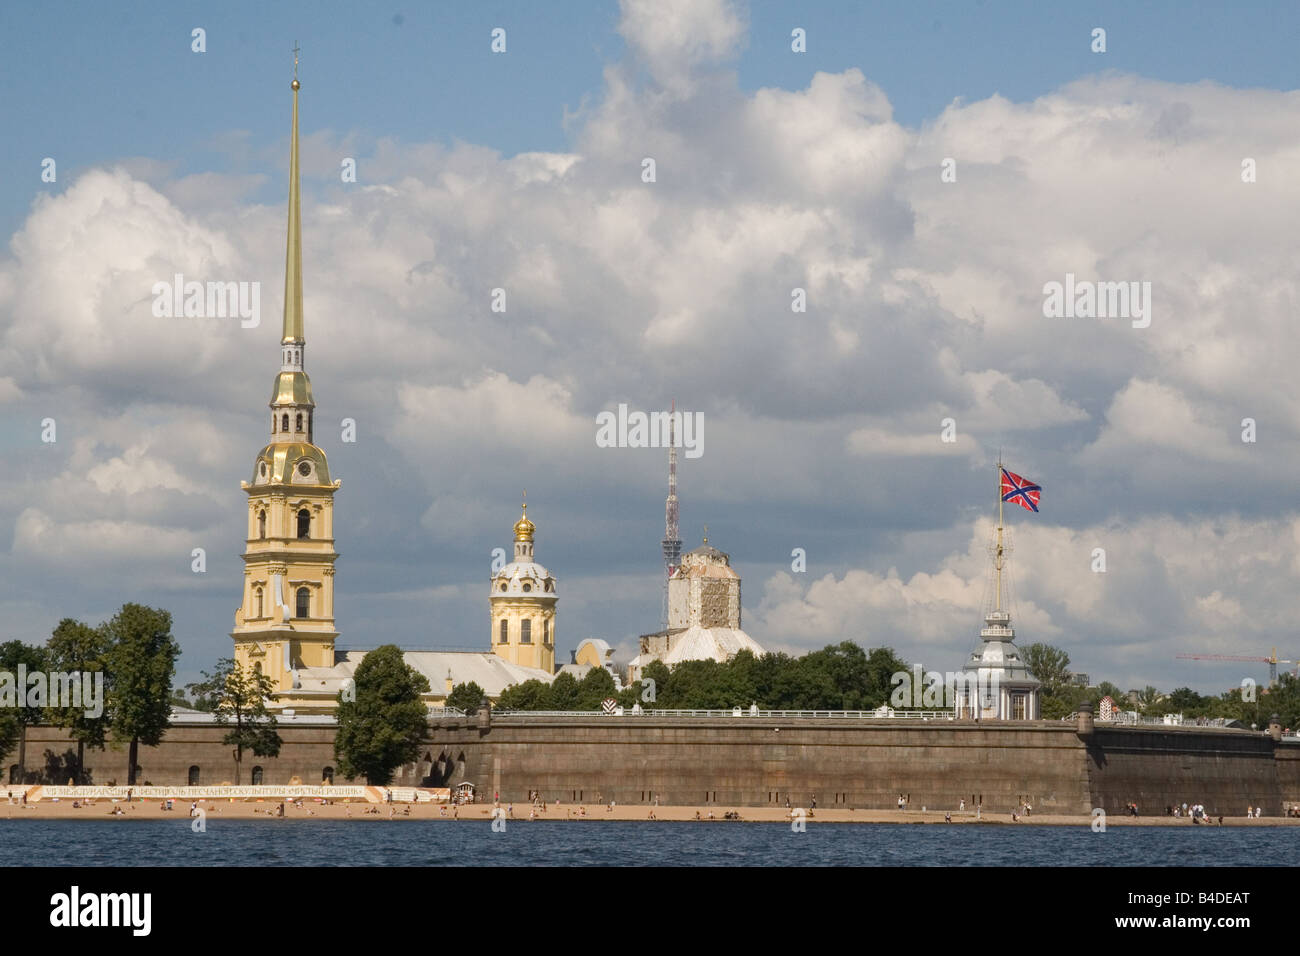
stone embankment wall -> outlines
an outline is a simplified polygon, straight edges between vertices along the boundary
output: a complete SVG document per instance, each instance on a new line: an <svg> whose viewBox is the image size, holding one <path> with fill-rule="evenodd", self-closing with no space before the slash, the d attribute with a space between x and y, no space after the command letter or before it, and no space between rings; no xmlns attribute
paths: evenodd
<svg viewBox="0 0 1300 956"><path fill-rule="evenodd" d="M937 720L608 717L481 716L433 720L419 762L401 769L394 784L445 787L469 780L484 799L523 801L534 790L550 801L687 804L727 806L808 806L815 794L818 807L890 808L902 794L911 808L955 809L961 801L1004 812L1027 800L1037 811L1083 814L1098 806L1113 814L1133 800L1146 815L1174 803L1204 803L1210 813L1243 814L1247 805L1262 805L1266 815L1278 815L1286 803L1300 803L1300 742L1275 742L1264 733L1187 727L1119 728L1100 723L1083 736L1072 722L982 722ZM337 763L333 750L334 727L281 725L283 748L276 759L245 754L238 781L231 748L221 744L222 729L209 725L173 725L160 747L140 747L141 784L186 785L195 766L200 784L252 783L253 767L262 767L262 783L318 784ZM58 728L39 727L28 730L27 765L30 782L66 783L75 746ZM125 749L86 750L93 784L125 783L127 757ZM355 783L334 772L335 783Z"/></svg>

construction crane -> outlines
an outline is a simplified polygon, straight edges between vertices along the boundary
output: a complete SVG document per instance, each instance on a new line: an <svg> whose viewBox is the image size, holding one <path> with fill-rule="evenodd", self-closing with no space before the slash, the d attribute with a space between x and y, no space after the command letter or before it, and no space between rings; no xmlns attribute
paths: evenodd
<svg viewBox="0 0 1300 956"><path fill-rule="evenodd" d="M1233 662L1256 662L1269 664L1270 687L1277 684L1277 665L1298 663L1294 660L1279 660L1276 655L1276 648L1273 648L1271 656L1265 657L1255 656L1233 655L1178 654L1177 659L1186 659L1208 661Z"/></svg>

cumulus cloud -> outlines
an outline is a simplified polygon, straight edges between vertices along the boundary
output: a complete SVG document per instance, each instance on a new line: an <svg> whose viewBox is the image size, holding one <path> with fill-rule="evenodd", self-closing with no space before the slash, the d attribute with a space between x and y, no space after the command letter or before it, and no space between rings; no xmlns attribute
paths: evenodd
<svg viewBox="0 0 1300 956"><path fill-rule="evenodd" d="M746 43L745 13L736 3L627 3L618 22L629 52L569 123L569 148L508 156L472 142L445 146L304 130L304 163L323 178L306 183L303 213L308 368L318 403L318 437L339 477L340 615L350 594L436 595L438 626L418 600L384 602L384 625L418 641L464 644L482 638L482 597L472 584L507 530L523 487L547 519L539 538L564 590L562 633L625 640L657 623L665 464L661 450L596 448L594 415L623 402L647 411L676 401L707 416L706 454L681 466L684 538L705 522L744 572L756 636L777 647L848 638L964 657L978 628L985 569L983 531L996 451L1046 488L1042 520L1021 530L1022 634L1063 644L1081 666L1157 682L1175 646L1213 647L1236 617L1238 641L1262 641L1289 612L1300 548L1288 482L1300 464L1300 396L1289 385L1298 275L1286 249L1300 182L1278 174L1240 182L1243 142L1265 172L1292 160L1300 95L1109 75L1081 78L1031 102L958 100L919 129L902 125L867 69L815 73L802 89L741 89L733 62ZM242 479L267 436L265 401L278 363L285 208L249 200L259 177L204 170L179 178L164 163L134 162L88 172L36 204L0 260L0 402L15 425L14 466L0 476L0 525L14 532L0 568L44 602L50 622L76 610L49 563L98 554L97 606L141 586L115 552L152 560L160 576L201 539L231 563L223 602L179 604L199 659L226 653L243 530ZM263 324L153 318L150 288L173 277L261 281ZM1121 320L1044 318L1042 286L1069 274L1089 280L1151 282L1155 301L1150 329ZM796 544L833 571L807 583L776 570ZM326 161L345 142L366 168L366 183L344 187ZM60 441L42 445L37 422L57 418ZM1108 548L1108 574L1087 570L1093 547ZM338 441L343 417L358 422L356 445ZM1258 442L1239 440L1243 417L1258 420ZM260 155L241 133L228 134L233 150ZM938 440L946 417L956 421L956 443ZM643 158L656 160L656 182L641 181ZM956 182L940 180L943 159L956 160ZM1215 553L1230 564L1214 575L1202 559ZM599 596L616 579L619 601Z"/></svg>

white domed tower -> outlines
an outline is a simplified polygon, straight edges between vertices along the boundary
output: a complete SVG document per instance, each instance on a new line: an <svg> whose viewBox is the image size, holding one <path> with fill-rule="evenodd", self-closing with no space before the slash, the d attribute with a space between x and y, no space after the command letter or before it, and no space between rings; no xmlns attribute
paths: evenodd
<svg viewBox="0 0 1300 956"><path fill-rule="evenodd" d="M555 621L557 598L556 581L547 569L534 561L534 523L527 518L525 501L522 516L514 526L514 560L492 576L490 590L491 644L493 652L510 663L555 673Z"/></svg>

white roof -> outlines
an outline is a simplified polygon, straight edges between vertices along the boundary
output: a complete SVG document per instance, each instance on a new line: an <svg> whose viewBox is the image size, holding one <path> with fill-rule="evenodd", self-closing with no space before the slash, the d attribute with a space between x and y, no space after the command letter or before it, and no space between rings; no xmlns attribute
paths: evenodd
<svg viewBox="0 0 1300 956"><path fill-rule="evenodd" d="M766 651L742 630L730 628L704 628L698 625L694 625L679 634L673 636L671 651L661 659L665 664L672 665L687 660L712 659L721 662L728 660L741 650L748 650L758 657Z"/></svg>
<svg viewBox="0 0 1300 956"><path fill-rule="evenodd" d="M433 696L444 696L449 671L454 685L476 682L489 697L497 697L506 687L532 679L550 683L555 676L543 670L515 665L490 652L422 651L404 651L403 661L427 677ZM302 668L298 672L301 691L335 696L342 688L343 682L352 677L366 651L345 651L338 653L335 666Z"/></svg>

